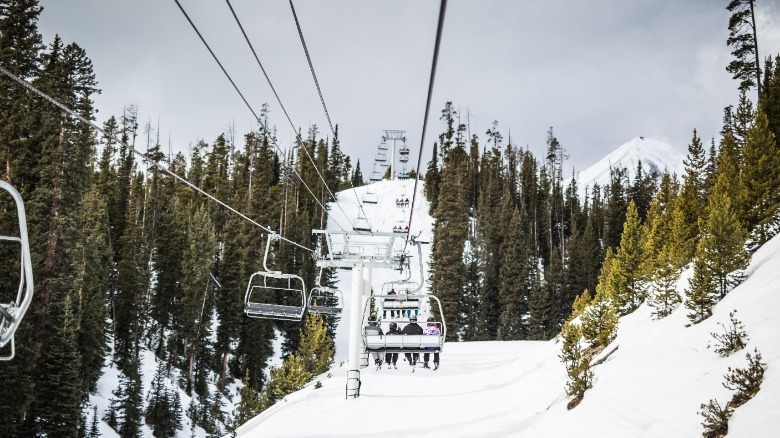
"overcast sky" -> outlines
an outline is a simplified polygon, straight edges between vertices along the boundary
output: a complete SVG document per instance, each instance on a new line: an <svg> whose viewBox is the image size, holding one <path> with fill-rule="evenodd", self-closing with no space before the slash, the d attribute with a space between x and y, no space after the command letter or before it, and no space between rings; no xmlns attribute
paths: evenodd
<svg viewBox="0 0 780 438"><path fill-rule="evenodd" d="M581 171L622 144L639 135L665 141L684 153L695 127L707 143L720 129L723 108L738 101L737 84L724 69L731 58L726 43L729 13L725 10L726 0L614 0L478 1L452 0L448 3L428 132L423 153L423 168L431 157L431 147L442 127L438 118L446 100L452 101L482 140L495 119L506 139L542 154L549 126L570 155L569 164ZM195 34L173 0L43 0L39 28L47 45L57 33L67 42L77 42L92 60L102 94L95 97L99 120L120 114L124 105L137 104L143 121L159 122L162 141L184 151L201 138L210 143L233 123L239 136L256 126L250 113ZM295 6L331 118L339 125L343 150L359 160L367 179L383 129L405 129L415 165L419 148L439 4L436 0L377 1L369 0L295 0ZM287 0L231 0L294 124L305 131L315 123L324 137L329 132ZM283 148L291 144L292 132L224 1L179 0L257 112L267 102ZM780 0L757 0L759 47L762 56L780 53Z"/></svg>

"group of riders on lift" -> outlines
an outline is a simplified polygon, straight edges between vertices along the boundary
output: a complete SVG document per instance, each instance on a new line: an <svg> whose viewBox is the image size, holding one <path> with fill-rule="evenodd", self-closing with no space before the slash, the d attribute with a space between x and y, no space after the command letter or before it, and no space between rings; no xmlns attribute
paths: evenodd
<svg viewBox="0 0 780 438"><path fill-rule="evenodd" d="M400 208L408 208L410 204L410 199L407 197L400 197L396 199L396 206Z"/></svg>
<svg viewBox="0 0 780 438"><path fill-rule="evenodd" d="M397 322L391 322L387 333L383 332L382 328L378 325L376 315L370 315L368 319L368 324L365 328L365 335L441 335L441 331L433 317L427 317L427 326L423 329L417 322L417 315L409 315L409 323L403 329L399 330ZM385 361L388 365L388 370L392 364L393 369L397 369L398 352L393 353L387 352L385 355ZM414 370L419 359L419 353L404 353L406 360ZM434 370L438 369L440 361L440 353L434 350L433 357ZM372 353L377 369L381 369L383 362L378 353ZM429 363L430 353L423 353L423 368L430 368ZM435 350L432 346L428 348Z"/></svg>

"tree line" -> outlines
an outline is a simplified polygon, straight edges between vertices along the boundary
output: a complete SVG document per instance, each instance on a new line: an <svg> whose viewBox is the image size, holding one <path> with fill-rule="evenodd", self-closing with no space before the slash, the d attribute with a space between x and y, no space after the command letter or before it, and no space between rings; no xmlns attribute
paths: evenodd
<svg viewBox="0 0 780 438"><path fill-rule="evenodd" d="M131 105L101 123L106 134L98 136L94 130L4 76L0 80L0 176L19 190L26 204L35 281L34 300L16 335L16 359L0 366L0 436L80 436L97 434L97 418L87 419L83 408L109 360L120 370L120 381L104 419L123 436L138 436L145 422L160 436L168 436L181 425L183 411L194 424L215 435L223 433L232 413L223 412L227 384L244 378L247 390L258 393L265 388L275 329L284 336L283 356L298 352L302 333L299 324L245 318L242 304L249 274L262 269L266 233L262 230L191 189L161 169L166 168L290 240L314 249L311 230L327 224L329 193L317 174L318 170L333 191L363 182L358 162L353 172L349 157L341 152L338 136L323 140L315 126L298 136L292 151L278 152L274 130L257 129L235 142L233 133L195 144L189 154L167 154L159 139L159 128L139 120L138 109ZM80 46L56 38L45 46L36 26L42 9L36 0L4 0L0 2L0 65L91 120L97 119L92 97L100 92L90 59ZM308 285L315 282L315 259L304 250L283 241L270 250L269 268L301 275ZM0 275L3 290L15 292L18 281L18 253L3 244L2 259L14 261ZM149 394L142 392L141 355L144 350L154 352L158 370ZM1 212L3 233L15 235L15 212L9 198ZM194 400L189 406L181 406L177 391L162 387L165 378L172 380ZM335 318L326 318L310 328L332 334ZM319 360L332 361L332 349ZM324 284L329 284L331 272L325 272ZM266 107L261 116L268 127Z"/></svg>

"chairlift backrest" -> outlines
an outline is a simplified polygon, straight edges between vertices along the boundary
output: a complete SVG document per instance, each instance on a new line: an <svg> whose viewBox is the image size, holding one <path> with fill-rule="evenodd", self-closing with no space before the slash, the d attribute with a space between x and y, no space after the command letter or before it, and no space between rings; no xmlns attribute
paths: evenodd
<svg viewBox="0 0 780 438"><path fill-rule="evenodd" d="M327 315L336 315L341 313L343 306L343 296L340 290L333 288L320 285L324 268L320 268L317 285L310 290L308 302L308 308L309 312Z"/></svg>
<svg viewBox="0 0 780 438"><path fill-rule="evenodd" d="M15 354L14 336L31 302L34 288L29 242L26 224L26 215L22 198L13 186L0 179L0 187L11 195L16 205L19 234L18 236L0 236L0 242L17 242L20 246L20 275L19 284L15 299L8 303L0 303L0 348L10 343L11 352L6 356L0 356L0 361L11 360Z"/></svg>
<svg viewBox="0 0 780 438"><path fill-rule="evenodd" d="M306 296L305 283L300 276L269 270L267 266L268 253L272 241L280 237L275 234L269 234L263 262L264 271L258 271L251 275L248 284L244 302L245 313L248 317L300 321L306 309Z"/></svg>

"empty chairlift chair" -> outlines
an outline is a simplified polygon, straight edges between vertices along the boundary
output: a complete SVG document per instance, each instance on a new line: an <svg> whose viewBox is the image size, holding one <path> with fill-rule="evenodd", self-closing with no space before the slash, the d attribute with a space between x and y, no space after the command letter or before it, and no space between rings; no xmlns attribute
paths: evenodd
<svg viewBox="0 0 780 438"><path fill-rule="evenodd" d="M378 202L378 194L373 192L366 192L363 197L362 202L366 204L377 204Z"/></svg>
<svg viewBox="0 0 780 438"><path fill-rule="evenodd" d="M258 271L251 275L247 288L244 305L245 314L249 317L271 319L301 321L306 308L306 291L303 279L297 275L287 274L277 271L270 271L266 266L269 248L272 240L280 238L275 234L269 234L263 264L265 271Z"/></svg>
<svg viewBox="0 0 780 438"><path fill-rule="evenodd" d="M0 188L9 193L13 199L16 207L19 236L5 235L0 236L0 244L10 243L19 245L19 283L16 295L10 302L0 302L0 347L10 344L10 351L8 355L0 356L1 361L11 360L15 354L15 347L14 336L31 302L34 289L32 268L26 222L26 216L23 201L18 192L9 184L0 180ZM3 266L16 268L15 263L7 262ZM6 296L0 297L0 299L6 300Z"/></svg>
<svg viewBox="0 0 780 438"><path fill-rule="evenodd" d="M353 224L353 230L358 231L371 232L371 229L369 221L364 217L360 214L355 220Z"/></svg>
<svg viewBox="0 0 780 438"><path fill-rule="evenodd" d="M308 304L308 309L310 313L316 313L324 315L336 315L341 313L343 306L343 295L339 289L323 286L320 283L323 270L321 267L318 279L317 285L310 290Z"/></svg>

